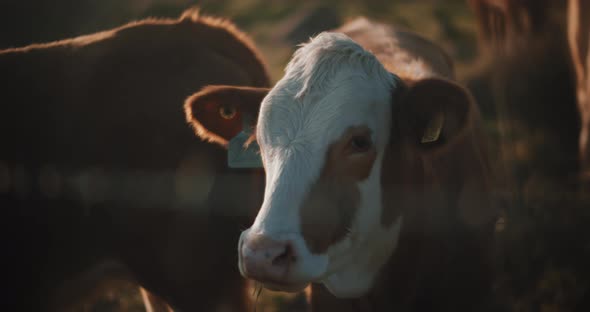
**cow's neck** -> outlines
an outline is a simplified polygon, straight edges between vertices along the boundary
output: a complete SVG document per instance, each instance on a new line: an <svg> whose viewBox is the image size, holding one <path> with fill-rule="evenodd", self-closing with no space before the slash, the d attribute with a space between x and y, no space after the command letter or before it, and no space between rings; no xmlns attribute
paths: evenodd
<svg viewBox="0 0 590 312"><path fill-rule="evenodd" d="M456 185L448 186L446 181L440 181L441 177L430 159L407 151L395 146L387 151L385 163L396 168L387 167L384 172L396 173L392 175L384 175L382 180L384 207L384 222L390 222L402 217L403 223L398 245L390 258L380 272L371 291L366 295L356 300L355 305L359 307L358 311L387 311L391 310L402 311L424 311L437 308L438 304L442 310L447 299L444 295L445 281L453 281L453 277L439 276L437 272L444 272L443 268L451 265L452 256L447 253L453 235L445 212L456 211L457 199L450 194L456 193Z"/></svg>

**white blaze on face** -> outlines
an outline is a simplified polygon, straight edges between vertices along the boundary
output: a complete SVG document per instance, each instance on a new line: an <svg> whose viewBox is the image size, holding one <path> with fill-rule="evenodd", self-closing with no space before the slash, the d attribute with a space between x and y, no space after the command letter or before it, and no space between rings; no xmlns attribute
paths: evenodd
<svg viewBox="0 0 590 312"><path fill-rule="evenodd" d="M243 275L257 279L275 289L292 290L311 282L323 282L338 297L352 297L361 295L369 289L377 272L389 257L395 246L401 223L400 219L389 228L385 228L380 221L382 210L380 181L383 155L390 135L394 79L372 55L343 34L323 33L298 50L287 67L285 75L270 92L262 103L257 128L257 137L266 172L266 186L263 204L252 227L242 233L239 246L240 256L240 269ZM256 249L255 237L275 242L285 242L292 251L294 261L278 276L265 268L257 275L245 269L272 264L252 263ZM313 228L308 227L315 214L328 216ZM345 235L340 235L339 229L346 229ZM322 234L313 238L311 232ZM332 240L321 236L332 235Z"/></svg>

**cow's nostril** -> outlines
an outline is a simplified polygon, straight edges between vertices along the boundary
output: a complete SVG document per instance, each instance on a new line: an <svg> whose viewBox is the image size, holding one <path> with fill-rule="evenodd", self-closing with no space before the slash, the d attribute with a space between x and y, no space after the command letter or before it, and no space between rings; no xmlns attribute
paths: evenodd
<svg viewBox="0 0 590 312"><path fill-rule="evenodd" d="M242 248L241 260L243 264L243 268L246 277L255 279L261 281L267 280L274 281L280 281L286 278L286 277L296 264L298 259L295 247L291 241L275 240L269 237L257 234L246 238Z"/></svg>
<svg viewBox="0 0 590 312"><path fill-rule="evenodd" d="M284 251L272 260L272 265L275 266L285 266L296 261L296 257L293 248L290 244L286 244L285 247Z"/></svg>

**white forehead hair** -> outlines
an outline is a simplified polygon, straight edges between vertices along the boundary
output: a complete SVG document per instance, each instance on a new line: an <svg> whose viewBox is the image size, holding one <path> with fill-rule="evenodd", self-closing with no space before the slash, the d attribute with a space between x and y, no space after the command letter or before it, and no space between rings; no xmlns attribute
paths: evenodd
<svg viewBox="0 0 590 312"><path fill-rule="evenodd" d="M377 81L382 81L385 87L392 88L392 76L383 66L372 53L366 50L343 33L323 32L300 47L295 53L285 70L285 78L290 79L301 79L302 85L295 97L299 98L306 94L319 90L326 90L335 74L339 70L344 66L352 68L359 71L359 74L378 77Z"/></svg>
<svg viewBox="0 0 590 312"><path fill-rule="evenodd" d="M302 45L295 53L285 69L285 75L269 93L262 103L259 116L258 139L263 144L272 142L281 146L289 145L300 138L321 137L331 139L363 117L363 112L372 113L373 117L379 115L381 120L377 120L372 130L379 131L387 129L375 129L378 125L387 126L391 110L391 95L397 80L393 74L389 73L374 55L342 33L324 32ZM375 107L376 102L385 102L387 107ZM324 143L315 141L319 147ZM329 133L324 132L329 128Z"/></svg>

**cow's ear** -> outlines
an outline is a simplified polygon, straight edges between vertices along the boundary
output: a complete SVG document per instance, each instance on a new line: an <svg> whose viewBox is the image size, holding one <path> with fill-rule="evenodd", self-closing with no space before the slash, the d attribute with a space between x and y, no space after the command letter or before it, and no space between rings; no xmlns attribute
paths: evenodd
<svg viewBox="0 0 590 312"><path fill-rule="evenodd" d="M240 87L234 86L208 86L189 97L185 102L185 112L187 121L193 126L197 135L202 139L217 143L225 147L231 139L243 130L244 126L254 127L257 119L261 102L270 89L266 88Z"/></svg>
<svg viewBox="0 0 590 312"><path fill-rule="evenodd" d="M396 117L401 138L422 151L436 151L450 145L465 135L465 130L469 125L474 103L471 95L467 90L454 82L438 78L428 78L412 83L399 98Z"/></svg>

